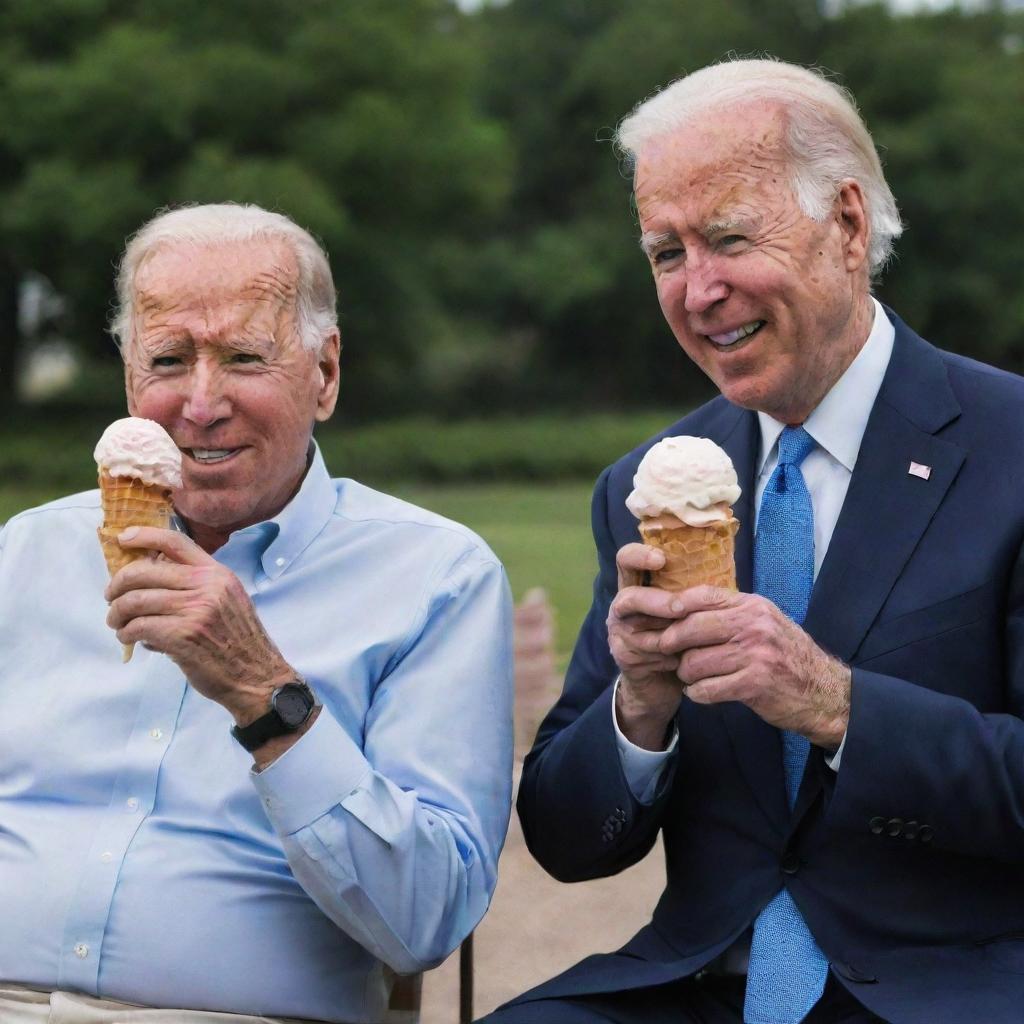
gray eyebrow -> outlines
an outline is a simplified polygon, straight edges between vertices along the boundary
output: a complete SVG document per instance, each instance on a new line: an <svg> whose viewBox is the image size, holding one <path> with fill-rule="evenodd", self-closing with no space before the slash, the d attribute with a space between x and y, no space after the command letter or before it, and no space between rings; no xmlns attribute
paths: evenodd
<svg viewBox="0 0 1024 1024"><path fill-rule="evenodd" d="M709 237L731 231L748 223L746 220L734 217L711 222L705 225L703 233L705 237Z"/></svg>
<svg viewBox="0 0 1024 1024"><path fill-rule="evenodd" d="M668 242L678 242L677 236L672 232L644 232L639 240L639 244L644 253L649 257L660 246Z"/></svg>

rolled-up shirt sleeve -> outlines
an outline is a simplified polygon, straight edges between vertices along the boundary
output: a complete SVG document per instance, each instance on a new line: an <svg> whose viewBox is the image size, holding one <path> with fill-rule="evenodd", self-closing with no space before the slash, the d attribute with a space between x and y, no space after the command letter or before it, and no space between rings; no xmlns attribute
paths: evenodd
<svg viewBox="0 0 1024 1024"><path fill-rule="evenodd" d="M512 769L512 685L511 602L504 572L490 554L473 549L455 562L427 598L420 623L377 684L359 737L353 737L325 707L309 731L280 758L252 777L267 814L279 836L296 879L327 916L374 955L400 973L413 973L438 964L470 933L485 912L496 882L497 861L509 820Z"/></svg>

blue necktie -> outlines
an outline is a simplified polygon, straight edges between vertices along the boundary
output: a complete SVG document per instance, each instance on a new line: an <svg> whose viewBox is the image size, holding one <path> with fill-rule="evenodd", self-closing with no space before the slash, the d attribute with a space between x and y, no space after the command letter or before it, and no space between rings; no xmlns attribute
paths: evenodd
<svg viewBox="0 0 1024 1024"><path fill-rule="evenodd" d="M813 508L799 465L816 444L802 427L786 427L779 438L779 460L762 496L754 550L754 591L772 600L793 621L801 625L806 615L813 582L814 557ZM743 1020L747 1024L798 1024L821 997L829 966L787 889L783 886L755 920L750 956ZM782 737L784 772L789 807L794 806L810 745L804 737L783 730Z"/></svg>

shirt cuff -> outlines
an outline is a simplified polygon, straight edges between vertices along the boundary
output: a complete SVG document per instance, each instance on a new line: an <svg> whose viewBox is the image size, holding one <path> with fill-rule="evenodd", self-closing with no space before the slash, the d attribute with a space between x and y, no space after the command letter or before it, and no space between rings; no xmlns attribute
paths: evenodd
<svg viewBox="0 0 1024 1024"><path fill-rule="evenodd" d="M283 836L295 833L320 818L356 790L372 770L362 751L326 708L322 709L310 729L279 757L259 772L253 771L250 776L271 822Z"/></svg>
<svg viewBox="0 0 1024 1024"><path fill-rule="evenodd" d="M847 736L845 732L843 738L838 748L834 754L830 756L826 755L824 759L827 766L835 772L839 772L840 762Z"/></svg>
<svg viewBox="0 0 1024 1024"><path fill-rule="evenodd" d="M667 762L676 749L678 742L678 730L674 723L670 740L665 751L649 751L634 744L624 736L619 727L615 710L617 690L621 677L615 680L612 703L612 717L621 764L628 785L634 797L642 803L651 803Z"/></svg>

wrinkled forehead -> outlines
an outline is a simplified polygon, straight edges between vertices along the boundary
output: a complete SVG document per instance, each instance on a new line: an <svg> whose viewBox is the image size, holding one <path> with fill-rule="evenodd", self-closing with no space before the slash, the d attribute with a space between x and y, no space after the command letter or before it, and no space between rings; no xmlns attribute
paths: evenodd
<svg viewBox="0 0 1024 1024"><path fill-rule="evenodd" d="M255 239L204 245L176 242L160 245L146 257L135 274L133 292L135 313L145 315L148 310L175 308L179 309L256 303L269 305L278 310L294 307L298 290L298 263L292 248L284 241L276 239Z"/></svg>
<svg viewBox="0 0 1024 1024"><path fill-rule="evenodd" d="M713 108L697 113L682 126L651 138L637 154L634 178L634 192L641 219L646 208L683 197L726 200L729 195L750 190L762 185L788 187L788 161L785 143L786 117L778 105L755 100L722 108Z"/></svg>

